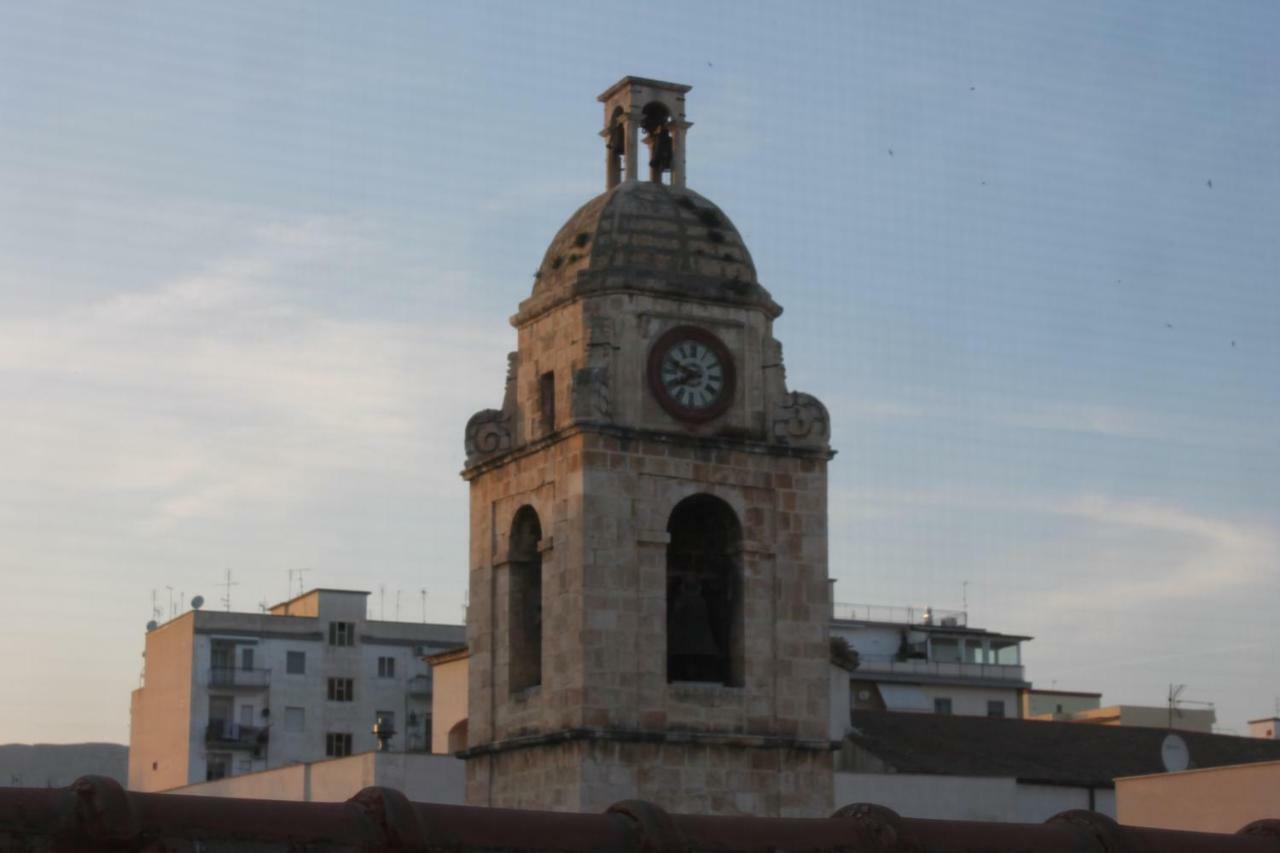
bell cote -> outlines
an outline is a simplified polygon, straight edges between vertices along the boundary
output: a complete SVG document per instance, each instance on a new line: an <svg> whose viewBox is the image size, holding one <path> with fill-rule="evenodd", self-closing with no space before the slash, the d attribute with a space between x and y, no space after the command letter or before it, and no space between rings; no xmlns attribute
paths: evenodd
<svg viewBox="0 0 1280 853"><path fill-rule="evenodd" d="M641 143L647 148L643 155L648 167L643 170L647 180L654 183L664 183L664 175L669 175L670 187L681 189L686 185L685 160L685 142L691 123L686 120L684 111L685 97L691 86L631 76L626 76L597 97L604 106L604 126L601 133L606 145L606 191L623 182L640 181Z"/></svg>

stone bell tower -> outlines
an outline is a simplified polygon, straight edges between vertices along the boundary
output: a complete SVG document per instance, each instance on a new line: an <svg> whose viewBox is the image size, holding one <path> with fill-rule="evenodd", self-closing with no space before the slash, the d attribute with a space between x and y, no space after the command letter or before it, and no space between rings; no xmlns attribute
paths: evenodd
<svg viewBox="0 0 1280 853"><path fill-rule="evenodd" d="M828 737L827 463L831 456L827 410L814 396L787 390L780 345L771 330L782 309L758 282L750 255L735 227L718 207L685 186L685 86L627 76L604 93L605 191L581 207L556 234L541 264L532 293L510 320L519 332L501 409L480 411L466 424L466 470L471 504L467 800L476 805L596 812L621 799L644 798L675 812L825 817L831 810L831 746Z"/></svg>

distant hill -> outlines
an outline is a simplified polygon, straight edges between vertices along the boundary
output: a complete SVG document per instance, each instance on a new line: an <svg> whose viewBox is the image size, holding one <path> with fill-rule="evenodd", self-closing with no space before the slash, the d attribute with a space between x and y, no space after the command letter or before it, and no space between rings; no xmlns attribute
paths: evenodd
<svg viewBox="0 0 1280 853"><path fill-rule="evenodd" d="M106 743L80 743L76 744L14 744L0 745L0 787L64 787L82 775L95 774L114 778L123 785L127 783L128 747L120 744Z"/></svg>

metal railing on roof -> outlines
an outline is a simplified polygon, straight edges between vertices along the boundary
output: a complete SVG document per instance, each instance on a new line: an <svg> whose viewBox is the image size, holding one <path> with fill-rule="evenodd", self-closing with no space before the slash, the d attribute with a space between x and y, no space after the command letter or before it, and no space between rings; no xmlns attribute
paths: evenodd
<svg viewBox="0 0 1280 853"><path fill-rule="evenodd" d="M960 610L949 610L931 607L870 605L866 604L837 602L833 604L833 618L840 620L879 622L914 625L928 625L946 627L967 627L967 612Z"/></svg>
<svg viewBox="0 0 1280 853"><path fill-rule="evenodd" d="M912 658L900 659L895 656L879 655L860 655L858 671L932 676L942 678L967 678L988 680L1020 682L1024 680L1025 668L1019 664L1006 664L932 661Z"/></svg>
<svg viewBox="0 0 1280 853"><path fill-rule="evenodd" d="M559 851L563 853L690 853L713 850L724 853L964 853L1275 853L1280 849L1280 820L1258 820L1232 835L1123 826L1097 812L1067 811L1041 824L993 823L903 818L881 805L856 804L839 809L828 819L789 819L671 814L650 802L621 801L600 814L560 813L414 803L392 788L367 788L345 803L290 802L127 792L112 779L90 775L63 789L0 788L0 850L89 851L199 850L208 853L245 853L440 850L468 853Z"/></svg>

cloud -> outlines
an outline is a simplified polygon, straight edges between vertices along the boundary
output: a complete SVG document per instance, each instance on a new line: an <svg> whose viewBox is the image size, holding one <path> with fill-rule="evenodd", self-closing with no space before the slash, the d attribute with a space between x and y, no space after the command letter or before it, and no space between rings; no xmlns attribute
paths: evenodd
<svg viewBox="0 0 1280 853"><path fill-rule="evenodd" d="M1274 580L1274 567L1280 560L1280 533L1272 526L1207 514L1156 500L1124 500L1097 493L1067 495L1020 493L962 485L942 485L926 489L849 489L834 491L830 499L833 515L846 522L912 518L923 519L940 514L987 517L995 530L985 539L1008 556L1035 566L1038 576L1062 580L1056 587L1026 593L1038 612L1115 612L1170 603L1186 603L1226 597ZM988 568L998 573L1005 567L993 565Z"/></svg>
<svg viewBox="0 0 1280 853"><path fill-rule="evenodd" d="M244 511L246 506L308 500L325 483L352 471L379 472L395 481L428 457L451 477L461 459L461 426L470 412L501 397L502 355L511 340L500 322L482 331L457 322L427 325L426 318L368 319L345 314L307 294L279 286L301 267L325 262L367 239L366 228L343 229L341 222L311 220L256 228L252 248L177 279L29 317L0 320L0 397L8 414L0 426L0 491L106 498L125 493L148 507L140 523L206 518ZM457 302L457 281L449 280L440 302Z"/></svg>
<svg viewBox="0 0 1280 853"><path fill-rule="evenodd" d="M1189 442L1238 448L1271 449L1275 440L1263 425L1215 416L1188 415L1178 412L1160 412L1087 400L1040 399L1012 396L981 398L967 392L961 401L940 393L925 391L909 400L833 397L828 402L836 422L848 420L892 423L896 421L925 420L992 428L1045 432L1069 433L1114 438L1167 442Z"/></svg>

